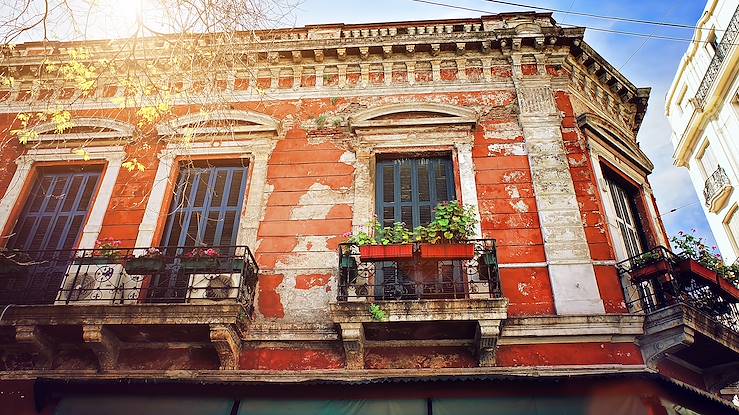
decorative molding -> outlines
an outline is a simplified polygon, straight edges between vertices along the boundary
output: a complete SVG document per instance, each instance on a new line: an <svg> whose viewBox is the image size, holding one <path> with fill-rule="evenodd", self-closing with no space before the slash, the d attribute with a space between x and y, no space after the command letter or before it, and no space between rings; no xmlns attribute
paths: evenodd
<svg viewBox="0 0 739 415"><path fill-rule="evenodd" d="M405 126L422 126L452 124L475 124L479 120L476 111L447 104L428 102L407 102L380 106L357 112L350 116L348 121L351 129L362 128L396 127ZM414 112L427 112L440 114L440 117L434 117L384 120L377 120L375 119L387 115Z"/></svg>
<svg viewBox="0 0 739 415"><path fill-rule="evenodd" d="M85 127L105 129L110 131L76 133L56 132L57 126L56 122L49 122L37 125L30 129L39 135L34 139L28 141L58 141L62 142L75 141L84 141L88 142L96 140L115 139L132 139L135 131L135 126L115 120L107 118L102 118L76 117L72 119L73 124L73 128Z"/></svg>
<svg viewBox="0 0 739 415"><path fill-rule="evenodd" d="M221 370L233 370L238 369L239 361L241 350L241 340L237 333L234 329L232 325L220 324L210 324L210 339L214 346L219 356Z"/></svg>
<svg viewBox="0 0 739 415"><path fill-rule="evenodd" d="M159 135L174 136L180 136L189 135L193 136L208 135L238 134L243 133L272 132L279 134L280 125L279 121L269 116L255 112L238 110L217 110L209 112L202 112L189 114L159 123L156 128ZM207 124L213 121L233 121L250 123L253 125L242 125L209 127Z"/></svg>
<svg viewBox="0 0 739 415"><path fill-rule="evenodd" d="M110 330L101 324L84 324L82 327L82 338L84 343L86 343L96 356L98 361L99 370L104 372L111 371L115 369L120 348L118 339Z"/></svg>

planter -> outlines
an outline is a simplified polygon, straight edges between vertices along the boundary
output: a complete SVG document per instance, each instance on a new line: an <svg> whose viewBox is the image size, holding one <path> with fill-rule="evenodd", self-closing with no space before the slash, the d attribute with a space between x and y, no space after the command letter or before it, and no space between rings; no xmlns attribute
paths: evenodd
<svg viewBox="0 0 739 415"><path fill-rule="evenodd" d="M161 271L164 267L164 258L134 258L129 260L125 264L125 269L128 274L148 274L157 272Z"/></svg>
<svg viewBox="0 0 739 415"><path fill-rule="evenodd" d="M421 257L425 259L446 260L465 260L472 259L474 255L474 244L422 244L420 249L421 251Z"/></svg>
<svg viewBox="0 0 739 415"><path fill-rule="evenodd" d="M636 282L646 280L656 275L664 273L669 270L669 265L665 259L663 259L656 262L653 262L638 268L635 268L630 271L630 276L632 281Z"/></svg>
<svg viewBox="0 0 739 415"><path fill-rule="evenodd" d="M677 267L681 273L689 273L698 276L707 281L717 284L718 280L717 273L714 271L702 265L696 261L691 259L686 259L678 262Z"/></svg>
<svg viewBox="0 0 739 415"><path fill-rule="evenodd" d="M199 272L204 273L220 273L218 272L228 273L241 272L244 268L245 263L243 259L206 258L183 258L180 263L181 269L185 271L195 273Z"/></svg>
<svg viewBox="0 0 739 415"><path fill-rule="evenodd" d="M103 265L116 264L120 262L119 258L115 257L99 256L92 256L90 257L78 257L74 259L74 263L82 265Z"/></svg>
<svg viewBox="0 0 739 415"><path fill-rule="evenodd" d="M398 244L396 245L364 245L359 247L361 261L377 261L401 259L409 259L413 257L413 244Z"/></svg>

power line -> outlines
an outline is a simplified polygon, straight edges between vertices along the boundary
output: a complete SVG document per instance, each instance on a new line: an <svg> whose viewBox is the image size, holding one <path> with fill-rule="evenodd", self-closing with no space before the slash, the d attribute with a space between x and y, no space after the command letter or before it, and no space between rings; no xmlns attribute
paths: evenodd
<svg viewBox="0 0 739 415"><path fill-rule="evenodd" d="M700 201L695 201L697 202L693 202L686 205L680 206L676 208L670 209L669 211L662 214L658 217L662 217L664 216L675 212L684 208L692 206L696 204L700 203Z"/></svg>
<svg viewBox="0 0 739 415"><path fill-rule="evenodd" d="M627 59L623 64L621 64L617 70L619 71L628 64L631 60L646 44L656 33L659 28L654 28L652 32L649 37L644 40L639 46ZM664 17L671 15L675 8L678 3L674 1L669 10L665 13Z"/></svg>
<svg viewBox="0 0 739 415"><path fill-rule="evenodd" d="M497 0L482 0L488 2L522 8L542 10L559 13L586 17L605 20L609 20L625 22L639 24L661 26L671 27L684 29L703 30L708 30L708 28L703 28L692 25L672 22L665 22L614 16L601 15L592 13L580 12L558 9L507 1ZM714 29L716 31L721 31L720 29Z"/></svg>
<svg viewBox="0 0 739 415"><path fill-rule="evenodd" d="M583 25L576 25L565 23L559 21L557 22L561 27L578 28L584 28L593 31L625 35L630 36L662 40L671 41L691 43L711 43L711 42L700 40L695 40L687 38L683 38L650 34L638 32L634 32L596 27ZM410 0L410 1L438 6L449 8L488 14L496 14L496 12L480 9L472 8L427 0Z"/></svg>

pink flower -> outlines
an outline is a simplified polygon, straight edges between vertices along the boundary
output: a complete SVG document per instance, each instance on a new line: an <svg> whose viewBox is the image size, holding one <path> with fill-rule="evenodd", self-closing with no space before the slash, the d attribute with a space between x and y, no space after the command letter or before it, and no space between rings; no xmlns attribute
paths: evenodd
<svg viewBox="0 0 739 415"><path fill-rule="evenodd" d="M352 232L350 230L349 232L345 232L343 235L343 237L350 237L352 236Z"/></svg>

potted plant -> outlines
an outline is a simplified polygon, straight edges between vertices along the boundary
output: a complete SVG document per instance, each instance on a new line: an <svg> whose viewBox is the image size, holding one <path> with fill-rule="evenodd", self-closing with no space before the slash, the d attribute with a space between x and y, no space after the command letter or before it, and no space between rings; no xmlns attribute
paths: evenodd
<svg viewBox="0 0 739 415"><path fill-rule="evenodd" d="M394 223L392 227L383 227L376 219L370 225L370 232L366 232L362 231L351 237L348 241L359 246L361 260L366 262L402 259L408 259L413 257L413 247L412 243L413 234L400 222Z"/></svg>
<svg viewBox="0 0 739 415"><path fill-rule="evenodd" d="M216 271L220 269L219 259L221 255L219 251L213 248L198 247L193 249L182 257L180 264L182 269L186 271Z"/></svg>
<svg viewBox="0 0 739 415"><path fill-rule="evenodd" d="M462 260L471 259L474 255L474 245L465 242L474 235L476 220L472 207L463 205L457 201L445 202L436 206L434 220L426 226L417 228L416 232L424 243L420 247L421 258L439 260Z"/></svg>
<svg viewBox="0 0 739 415"><path fill-rule="evenodd" d="M633 259L630 271L631 280L636 282L648 279L658 274L664 273L669 270L669 265L661 250L653 250L644 253Z"/></svg>
<svg viewBox="0 0 739 415"><path fill-rule="evenodd" d="M133 258L129 258L124 265L126 272L133 275L148 274L161 271L164 267L164 257L162 253L159 249L151 247L147 249L143 255Z"/></svg>
<svg viewBox="0 0 739 415"><path fill-rule="evenodd" d="M116 263L120 260L120 253L121 241L111 237L96 240L91 255L84 255L75 259L77 263L85 265L100 265Z"/></svg>

